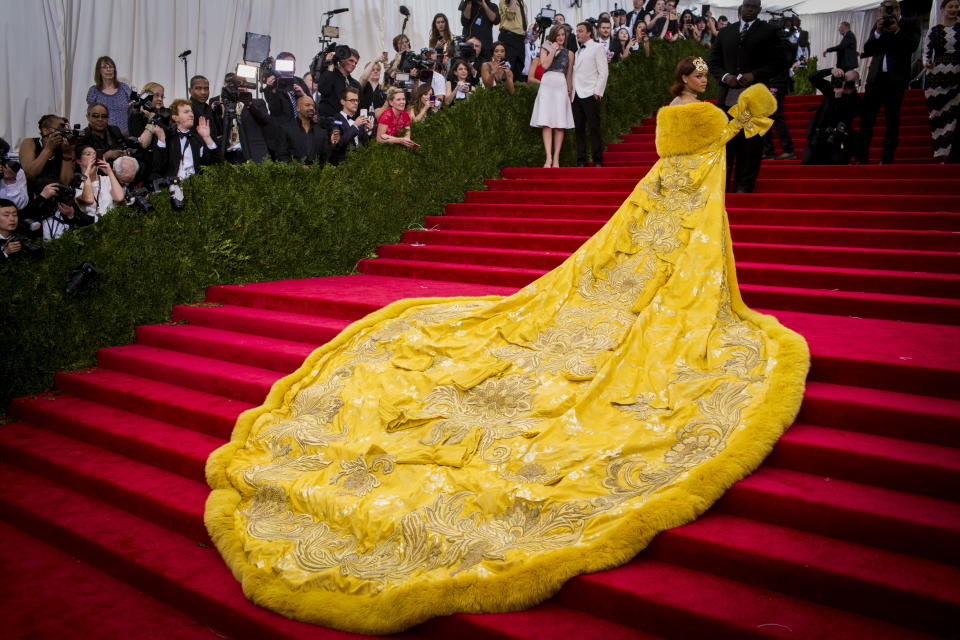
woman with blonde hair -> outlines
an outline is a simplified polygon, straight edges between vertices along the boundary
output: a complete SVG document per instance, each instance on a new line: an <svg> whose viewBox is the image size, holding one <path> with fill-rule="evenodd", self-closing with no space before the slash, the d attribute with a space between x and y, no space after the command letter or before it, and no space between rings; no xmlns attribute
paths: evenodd
<svg viewBox="0 0 960 640"><path fill-rule="evenodd" d="M94 84L88 90L86 101L89 106L98 103L105 105L108 111L108 124L123 130L127 129L128 104L131 91L127 84L118 82L116 63L108 56L102 56L96 60L94 75Z"/></svg>
<svg viewBox="0 0 960 640"><path fill-rule="evenodd" d="M543 167L559 167L559 158L566 129L575 128L571 104L574 54L564 47L568 32L564 25L555 25L549 33L540 51L540 63L544 70L530 122L531 126L541 128L546 159Z"/></svg>
<svg viewBox="0 0 960 640"><path fill-rule="evenodd" d="M392 87L387 92L387 101L388 107L382 114L377 125L376 141L380 143L397 144L411 148L419 148L419 145L411 140L411 134L410 130L411 120L410 114L406 110L406 97L402 88Z"/></svg>

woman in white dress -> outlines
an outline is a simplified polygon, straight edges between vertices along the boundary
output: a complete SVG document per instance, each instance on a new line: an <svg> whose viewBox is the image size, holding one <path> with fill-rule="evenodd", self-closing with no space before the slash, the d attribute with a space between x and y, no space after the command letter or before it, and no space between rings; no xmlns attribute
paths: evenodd
<svg viewBox="0 0 960 640"><path fill-rule="evenodd" d="M540 63L545 70L543 74L531 117L530 126L541 127L546 159L544 167L559 167L559 157L563 142L565 129L575 128L571 106L573 87L574 54L565 47L565 41L568 36L568 30L562 25L555 25L549 33L540 51Z"/></svg>

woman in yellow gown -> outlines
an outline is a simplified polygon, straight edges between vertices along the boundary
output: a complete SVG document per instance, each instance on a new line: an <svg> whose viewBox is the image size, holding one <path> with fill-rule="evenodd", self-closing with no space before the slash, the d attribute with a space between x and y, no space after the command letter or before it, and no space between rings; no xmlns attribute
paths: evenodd
<svg viewBox="0 0 960 640"><path fill-rule="evenodd" d="M241 414L230 441L208 460L207 529L250 599L287 616L365 634L397 632L438 614L516 610L549 598L569 577L626 563L660 531L688 522L708 508L730 485L756 468L798 412L810 360L804 338L744 306L738 289L724 204L725 143L742 128L751 136L768 130L775 101L762 84L746 89L728 119L716 106L700 102L663 108L658 112L657 147L661 157L607 224L561 265L510 297L401 299L355 323L313 353L297 371L276 383L262 407Z"/></svg>

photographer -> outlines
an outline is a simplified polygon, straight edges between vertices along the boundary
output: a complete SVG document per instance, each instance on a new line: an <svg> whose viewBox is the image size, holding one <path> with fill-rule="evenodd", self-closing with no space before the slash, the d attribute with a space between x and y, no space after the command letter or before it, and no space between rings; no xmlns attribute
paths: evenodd
<svg viewBox="0 0 960 640"><path fill-rule="evenodd" d="M133 156L124 156L115 160L112 164L113 172L122 189L126 189L139 184L142 181L138 179L141 167L138 161Z"/></svg>
<svg viewBox="0 0 960 640"><path fill-rule="evenodd" d="M514 72L518 73L523 69L524 59L524 41L527 29L526 9L523 0L503 0L502 4L499 37L499 42L503 43L506 51L505 58Z"/></svg>
<svg viewBox="0 0 960 640"><path fill-rule="evenodd" d="M357 118L359 103L359 93L354 87L347 87L341 95L341 110L338 116L338 124L334 124L340 131L339 140L334 144L329 159L330 164L337 165L344 161L349 151L369 143L374 134L373 120L367 115L366 110Z"/></svg>
<svg viewBox="0 0 960 640"><path fill-rule="evenodd" d="M395 55L393 59L389 64L386 71L388 81L393 82L395 78L399 66L404 53L411 50L411 44L409 38L403 34L393 37L392 46L395 51Z"/></svg>
<svg viewBox="0 0 960 640"><path fill-rule="evenodd" d="M52 182L70 182L75 171L75 157L74 146L79 136L79 132L68 128L66 118L52 114L47 114L40 118L38 125L40 137L22 139L19 149L19 156L22 167L27 179L28 189L31 196L37 194L46 185Z"/></svg>
<svg viewBox="0 0 960 640"><path fill-rule="evenodd" d="M29 238L18 234L19 218L18 207L11 201L0 197L0 263L7 264L22 260L28 257L42 257L42 248L32 243Z"/></svg>
<svg viewBox="0 0 960 640"><path fill-rule="evenodd" d="M221 95L214 98L211 102L211 107L220 124L220 128L223 132L218 142L218 147L224 150L224 160L233 164L240 164L249 160L260 164L269 154L265 130L271 124L264 99L254 99L249 87L233 72L229 72L225 75Z"/></svg>
<svg viewBox="0 0 960 640"><path fill-rule="evenodd" d="M386 85L384 81L384 73L385 57L381 57L367 64L359 80L360 88L360 108L367 109L370 114L386 105Z"/></svg>
<svg viewBox="0 0 960 640"><path fill-rule="evenodd" d="M484 59L489 59L492 49L493 37L492 26L500 24L501 19L500 10L496 3L486 0L461 0L459 8L461 12L461 24L463 28L462 35L466 38L476 37L481 44L481 51L480 56Z"/></svg>
<svg viewBox="0 0 960 640"><path fill-rule="evenodd" d="M359 91L360 83L350 75L355 69L359 59L359 54L356 50L340 44L334 51L329 53L329 65L327 70L318 78L317 89L321 96L321 102L316 105L317 113L322 116L330 117L338 115L340 109L340 97L345 89L349 87Z"/></svg>
<svg viewBox="0 0 960 640"><path fill-rule="evenodd" d="M912 20L901 19L900 7L896 0L884 0L881 5L881 17L877 19L874 30L870 35L863 48L862 58L872 58L868 72L862 107L861 120L863 143L861 162L868 163L874 125L880 108L884 109L886 125L881 161L882 165L892 163L899 140L900 114L903 99L911 77L911 56L920 43L920 27Z"/></svg>
<svg viewBox="0 0 960 640"><path fill-rule="evenodd" d="M315 103L308 95L299 96L296 104L297 120L284 122L279 133L280 144L277 156L277 161L291 161L296 158L305 165L318 165L326 163L333 148L340 140L340 130L334 127L331 132L318 124Z"/></svg>
<svg viewBox="0 0 960 640"><path fill-rule="evenodd" d="M50 240L58 238L68 229L92 225L96 221L93 217L78 209L75 195L76 189L81 186L79 180L75 180L69 185L53 183L45 186L37 197L33 199L25 212L25 220L39 221L41 234L44 240Z"/></svg>
<svg viewBox="0 0 960 640"><path fill-rule="evenodd" d="M141 87L139 97L144 98L150 95L149 104L132 104L128 116L128 134L133 137L140 137L147 129L148 124L154 116L157 110L164 108L165 88L157 82L150 82ZM146 142L145 149L152 140L152 132Z"/></svg>
<svg viewBox="0 0 960 640"><path fill-rule="evenodd" d="M504 44L500 42L496 42L493 46L492 51L492 61L484 62L481 66L481 76L484 87L491 88L499 84L505 85L509 94L513 95L515 92L513 71L510 67L510 63L505 60L506 48Z"/></svg>
<svg viewBox="0 0 960 640"><path fill-rule="evenodd" d="M862 155L860 137L853 127L854 120L860 113L860 97L857 91L859 76L856 70L849 70L845 72L839 68L817 70L809 76L812 85L824 95L823 99L808 127L807 138L808 144L803 154L803 164L849 164L851 160Z"/></svg>
<svg viewBox="0 0 960 640"><path fill-rule="evenodd" d="M194 114L189 101L177 99L171 105L173 127L168 131L161 127L155 129L156 140L152 165L153 177L177 178L182 180L196 173L201 166L220 163L221 157L217 151L218 147L213 138L211 125L203 116L194 128Z"/></svg>
<svg viewBox="0 0 960 640"><path fill-rule="evenodd" d="M96 220L110 209L115 203L124 201L124 195L123 188L116 177L110 164L100 158L96 150L90 146L81 146L77 148L79 172L84 176L82 187L76 195L77 204L84 208L85 212Z"/></svg>
<svg viewBox="0 0 960 640"><path fill-rule="evenodd" d="M292 53L282 52L276 56L276 61L293 61L294 70L287 72L277 72L272 68L264 78L264 82L267 86L264 92L264 98L275 126L279 127L288 122L296 120L297 116L295 106L297 100L302 96L310 94L310 90L306 85L303 80L295 75L296 60Z"/></svg>
<svg viewBox="0 0 960 640"><path fill-rule="evenodd" d="M126 155L126 140L119 128L108 124L109 113L107 107L99 103L95 103L88 106L87 111L88 126L82 132L79 145L92 146L101 158L109 162L122 155Z"/></svg>
<svg viewBox="0 0 960 640"><path fill-rule="evenodd" d="M9 144L4 140L0 138L0 167L2 167L3 178L0 184L0 198L13 202L18 209L27 205L29 198L26 176L19 162L8 158Z"/></svg>

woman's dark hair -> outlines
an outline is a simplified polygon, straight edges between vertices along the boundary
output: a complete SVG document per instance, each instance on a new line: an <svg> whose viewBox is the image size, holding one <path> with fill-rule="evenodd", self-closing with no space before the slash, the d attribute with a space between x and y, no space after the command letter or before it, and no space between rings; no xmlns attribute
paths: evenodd
<svg viewBox="0 0 960 640"><path fill-rule="evenodd" d="M681 25L685 24L685 17L689 15L691 24L695 23L693 11L686 9L680 14L678 22Z"/></svg>
<svg viewBox="0 0 960 640"><path fill-rule="evenodd" d="M415 115L419 116L420 112L426 107L421 108L421 101L422 97L431 91L432 87L430 83L422 83L413 90L410 101L410 107Z"/></svg>
<svg viewBox="0 0 960 640"><path fill-rule="evenodd" d="M491 55L491 59L493 53L497 47L498 46L502 46L504 49L504 55L506 59L506 45L502 42L498 40L493 42L491 48L490 47Z"/></svg>
<svg viewBox="0 0 960 640"><path fill-rule="evenodd" d="M404 34L399 34L393 38L392 45L395 51L399 53L400 49L399 48L400 42L405 39L409 42L409 38Z"/></svg>
<svg viewBox="0 0 960 640"><path fill-rule="evenodd" d="M944 9L947 4L953 0L942 0L939 5L940 10Z"/></svg>
<svg viewBox="0 0 960 640"><path fill-rule="evenodd" d="M674 83L670 89L670 94L677 98L681 93L684 87L683 76L692 74L695 70L693 63L694 57L690 56L679 61L676 67L674 77Z"/></svg>
<svg viewBox="0 0 960 640"><path fill-rule="evenodd" d="M451 61L449 75L448 73L447 79L452 82L457 82L456 73L458 67L462 65L466 67L469 76L470 69L470 65L462 58L456 58Z"/></svg>
<svg viewBox="0 0 960 640"><path fill-rule="evenodd" d="M118 88L120 84L117 74L117 69L116 64L113 59L108 56L100 56L95 63L95 70L94 77L95 85L98 90L102 90L104 86L104 83L100 68L102 63L109 63L114 69L114 77L113 82Z"/></svg>
<svg viewBox="0 0 960 640"><path fill-rule="evenodd" d="M429 40L429 45L431 48L436 46L440 41L444 41L448 42L452 41L452 34L450 30L450 22L446 15L442 13L436 13L431 24ZM441 33L436 26L437 18L443 18L445 22L445 31Z"/></svg>

